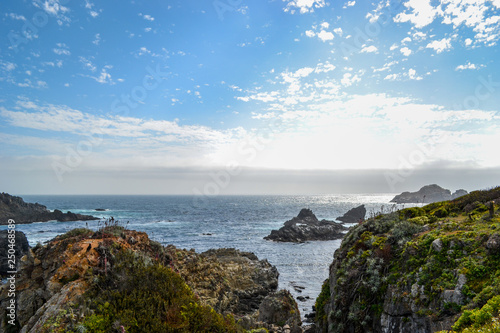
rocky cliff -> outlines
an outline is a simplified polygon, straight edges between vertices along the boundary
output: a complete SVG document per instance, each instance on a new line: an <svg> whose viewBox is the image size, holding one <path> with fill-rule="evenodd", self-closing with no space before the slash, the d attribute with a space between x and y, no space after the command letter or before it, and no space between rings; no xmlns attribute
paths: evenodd
<svg viewBox="0 0 500 333"><path fill-rule="evenodd" d="M394 197L391 202L402 204L407 203L432 203L442 201L452 200L467 194L468 192L462 189L458 190L452 194L450 190L441 187L435 184L422 187L419 191L415 192L404 192L401 194Z"/></svg>
<svg viewBox="0 0 500 333"><path fill-rule="evenodd" d="M172 246L164 247L150 240L145 233L126 230L121 226L112 225L95 232L85 229L75 229L54 239L44 246L39 245L29 251L20 261L19 273L16 279L17 327L10 326L5 320L5 314L1 313L0 332L195 332L242 332L246 328L264 327L273 332L301 332L300 316L295 301L276 291L278 283L278 271L265 260L259 260L254 254L231 249L212 250L199 254L194 251L178 249ZM7 284L0 287L0 308L5 311L9 300ZM276 307L263 306L265 300Z"/></svg>
<svg viewBox="0 0 500 333"><path fill-rule="evenodd" d="M317 332L346 332L427 333L453 329L457 332L475 332L497 325L500 306L500 220L498 212L500 201L500 187L487 191L476 191L452 201L435 203L419 208L411 208L372 218L352 228L344 239L341 246L335 253L329 276L316 303ZM498 332L493 330L484 330L481 332Z"/></svg>
<svg viewBox="0 0 500 333"><path fill-rule="evenodd" d="M303 208L299 213L297 217L285 222L283 227L278 230L272 230L270 235L264 237L264 239L282 242L300 242L322 240L330 240L342 238L344 235L344 231L349 229L336 222L324 220L319 221L311 210Z"/></svg>
<svg viewBox="0 0 500 333"><path fill-rule="evenodd" d="M36 222L44 222L54 220L60 221L61 222L87 220L97 220L98 218L92 216L77 214L70 212L64 213L57 209L52 212L49 211L46 206L36 203L27 203L20 197L12 196L6 193L0 193L0 225L6 225L9 219L13 219L18 224L22 224Z"/></svg>

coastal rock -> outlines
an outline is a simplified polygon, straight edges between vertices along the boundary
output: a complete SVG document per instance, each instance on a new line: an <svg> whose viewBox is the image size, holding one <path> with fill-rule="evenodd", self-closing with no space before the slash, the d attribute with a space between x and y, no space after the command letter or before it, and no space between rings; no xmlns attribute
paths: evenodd
<svg viewBox="0 0 500 333"><path fill-rule="evenodd" d="M6 225L9 219L13 219L18 224L23 224L35 222L45 222L55 220L62 222L75 221L97 220L98 218L92 216L77 214L70 212L64 213L57 209L52 212L49 211L46 206L36 203L26 203L22 198L10 195L6 193L0 193L0 225Z"/></svg>
<svg viewBox="0 0 500 333"><path fill-rule="evenodd" d="M16 294L18 307L17 318L21 332L40 332L47 327L59 327L61 331L73 331L79 322L90 315L89 304L84 302L85 296L93 284L107 277L108 288L121 288L131 278L123 275L123 267L133 270L133 266L123 264L124 260L133 260L146 268L156 264L163 272L167 270L178 277L183 283L185 287L177 289L179 293L186 292L185 298L191 293L201 305L211 307L219 314L234 314L237 318L248 317L251 329L262 327L257 320L259 308L264 299L278 289L278 270L266 260L260 260L252 253L229 249L210 250L200 254L192 250L182 250L172 246L164 247L148 238L146 233L126 230L122 227L112 226L96 232L86 229L75 229L50 241L45 246L39 245L31 250L31 255L24 257L16 281L17 289ZM0 307L5 309L9 301L7 285L1 285L0 290ZM0 324L0 332L6 331L6 323L2 320ZM296 302L292 299L291 307L297 308ZM299 325L301 321L289 320L285 320ZM71 313L71 316L61 316L61 313Z"/></svg>
<svg viewBox="0 0 500 333"><path fill-rule="evenodd" d="M270 235L264 237L264 239L282 242L300 242L322 240L330 240L342 238L344 235L342 232L349 229L336 222L324 220L319 221L310 209L302 209L297 217L285 222L283 227L278 230L272 230Z"/></svg>
<svg viewBox="0 0 500 333"><path fill-rule="evenodd" d="M343 239L341 246L335 251L328 277L316 302L316 332L345 333L365 332L380 333L434 333L440 331L449 331L466 309L476 311L498 293L490 291L498 289L497 256L500 251L500 239L496 218L484 218L488 213L485 204L494 201L494 210L498 209L497 198L500 198L500 187L486 191L477 191L454 200L422 207L419 211L428 223L424 226L422 220L411 217L416 208L409 208L368 219L363 223L352 227ZM435 210L443 206L453 213L453 218L435 215ZM471 223L469 209L472 204L483 217ZM480 269L479 275L470 274L471 269ZM479 330L490 327L491 323L487 321ZM480 301L473 295L486 295ZM477 276L481 277L481 286L476 283ZM471 297L471 288L477 288ZM470 325L463 320L462 325ZM472 267L471 262L478 263Z"/></svg>
<svg viewBox="0 0 500 333"><path fill-rule="evenodd" d="M366 216L366 210L365 205L362 205L351 209L346 213L342 216L336 219L345 223L357 223L364 220Z"/></svg>
<svg viewBox="0 0 500 333"><path fill-rule="evenodd" d="M284 330L288 330L292 333L297 333L302 332L301 325L300 313L296 303L288 290L281 290L280 291L267 296L264 299L260 305L259 310L258 320L265 323L282 327Z"/></svg>
<svg viewBox="0 0 500 333"><path fill-rule="evenodd" d="M468 192L467 191L463 189L460 189L456 191L452 194L452 199L455 199L463 196L468 194Z"/></svg>
<svg viewBox="0 0 500 333"><path fill-rule="evenodd" d="M15 240L14 244L16 268L9 268L8 255L9 246L8 235L8 230L0 230L0 276L6 275L8 271L15 271L19 266L21 259L24 255L29 254L29 246L28 241L24 233L20 231L15 231Z"/></svg>
<svg viewBox="0 0 500 333"><path fill-rule="evenodd" d="M391 201L392 202L400 204L409 203L430 203L451 200L467 194L467 191L462 189L457 191L452 195L450 190L441 187L435 184L422 187L419 191L415 192L404 192L401 194L394 197Z"/></svg>

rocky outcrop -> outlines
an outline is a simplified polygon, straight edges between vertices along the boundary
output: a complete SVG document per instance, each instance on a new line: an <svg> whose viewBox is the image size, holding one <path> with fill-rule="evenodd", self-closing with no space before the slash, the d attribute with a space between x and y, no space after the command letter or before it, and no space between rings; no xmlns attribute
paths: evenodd
<svg viewBox="0 0 500 333"><path fill-rule="evenodd" d="M197 311L196 320L203 320L198 316L216 316L212 310L207 311L192 303L198 302L203 306L212 308L218 313L235 315L236 319L247 317L249 328L271 327L275 324L267 321L267 317L259 321L259 310L263 301L277 290L279 271L266 260L260 260L252 253L229 249L210 250L200 254L192 250L185 250L170 246L164 247L150 240L146 233L127 230L116 225L94 232L87 229L75 229L54 239L44 246L38 245L32 249L20 260L19 272L16 279L17 319L21 332L40 332L44 331L59 332L89 329L88 319L106 309L93 304L96 295L101 295L106 288L109 295L130 295L127 303L109 301L112 306L135 306L144 307L156 285L151 278L158 277L157 282L167 283L164 278L172 279L170 283L177 283L170 296L185 302L190 306L188 314ZM181 320L181 304L174 303L167 316L154 319L159 322L173 316ZM0 287L0 308L5 310L9 301L7 284ZM300 316L290 312L288 317L284 316L285 323L300 325ZM142 293L133 293L138 284L153 283ZM278 332L288 332L282 323L273 331ZM5 320L1 320L0 331L4 332L7 328ZM218 318L217 325L233 325ZM296 310L297 306L292 298L289 305ZM144 269L150 269L153 274L144 273ZM170 300L166 299L162 306L167 306ZM268 310L264 306L263 315ZM183 280L181 285L176 279ZM5 313L0 313L2 319Z"/></svg>
<svg viewBox="0 0 500 333"><path fill-rule="evenodd" d="M435 184L422 187L419 191L415 192L404 192L401 194L394 197L391 201L392 202L400 204L409 203L431 203L450 200L455 199L467 194L468 192L462 189L458 190L452 194L450 190L441 187Z"/></svg>
<svg viewBox="0 0 500 333"><path fill-rule="evenodd" d="M223 314L230 313L241 316L251 314L257 310L264 297L277 290L279 274L275 266L271 265L267 260L260 260L252 253L244 252L234 249L213 249L199 254L193 251L180 250L171 245L166 248L166 252L172 260L172 264L189 286L194 289L202 301L218 312Z"/></svg>
<svg viewBox="0 0 500 333"><path fill-rule="evenodd" d="M259 310L258 321L270 324L271 326L279 326L288 331L288 333L302 333L300 314L298 307L291 294L285 290L281 290L281 291L271 294L265 297L260 305Z"/></svg>
<svg viewBox="0 0 500 333"><path fill-rule="evenodd" d="M70 212L64 213L57 209L52 212L49 211L46 206L36 203L27 203L20 197L12 196L6 193L0 193L0 225L6 225L9 219L13 219L18 224L23 224L35 222L45 222L55 220L62 222L75 221L97 220L99 218L87 215L77 214Z"/></svg>
<svg viewBox="0 0 500 333"><path fill-rule="evenodd" d="M15 268L9 267L9 252L8 254L9 247L8 230L0 230L0 276L6 275L8 271L16 271L19 265L20 259L29 252L29 246L28 241L24 233L19 231L15 231L14 243L15 259L16 264Z"/></svg>
<svg viewBox="0 0 500 333"><path fill-rule="evenodd" d="M344 235L344 231L349 229L338 223L331 221L323 220L319 221L310 209L303 208L300 212L297 217L285 222L283 227L278 230L272 230L270 234L263 239L281 242L299 242L323 240L330 240L342 238Z"/></svg>
<svg viewBox="0 0 500 333"><path fill-rule="evenodd" d="M492 217L487 209L476 209L471 212L467 209L471 204L484 206L490 202L494 202L494 208L498 210L499 187L488 191L476 191L455 200L435 203L422 207L415 207L371 218L351 228L345 236L339 249L335 252L329 275L316 302L316 313L315 320L318 332L354 333L359 332L386 333L433 333L444 330L448 332L462 315L467 316L463 311L481 308L487 302L500 293L498 281L498 268L500 264L500 238L498 231L500 220L496 214ZM469 320L461 319L459 331L473 323ZM488 327L492 323L487 320L473 325Z"/></svg>
<svg viewBox="0 0 500 333"><path fill-rule="evenodd" d="M351 209L346 213L342 216L336 219L345 223L358 223L364 221L364 220L366 216L366 210L365 205L362 205Z"/></svg>

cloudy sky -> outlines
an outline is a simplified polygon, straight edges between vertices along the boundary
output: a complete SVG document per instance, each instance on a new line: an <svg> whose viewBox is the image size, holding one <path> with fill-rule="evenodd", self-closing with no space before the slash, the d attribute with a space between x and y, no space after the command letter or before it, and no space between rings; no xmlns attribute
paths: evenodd
<svg viewBox="0 0 500 333"><path fill-rule="evenodd" d="M144 1L8 0L1 3L0 26L0 190L18 194L59 193L223 194L228 193L323 193L412 190L431 182L450 187L473 189L500 184L500 61L500 0L439 0L369 1L286 0Z"/></svg>

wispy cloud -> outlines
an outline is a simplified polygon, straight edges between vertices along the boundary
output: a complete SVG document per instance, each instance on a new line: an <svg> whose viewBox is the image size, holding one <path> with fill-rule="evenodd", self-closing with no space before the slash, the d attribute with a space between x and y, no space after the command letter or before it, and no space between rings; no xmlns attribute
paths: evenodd
<svg viewBox="0 0 500 333"><path fill-rule="evenodd" d="M296 13L297 10L302 14L315 12L314 11L315 9L324 7L328 4L323 0L282 0L288 3L284 9L285 12L289 12L292 14Z"/></svg>

